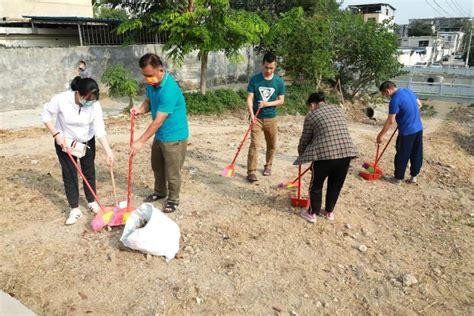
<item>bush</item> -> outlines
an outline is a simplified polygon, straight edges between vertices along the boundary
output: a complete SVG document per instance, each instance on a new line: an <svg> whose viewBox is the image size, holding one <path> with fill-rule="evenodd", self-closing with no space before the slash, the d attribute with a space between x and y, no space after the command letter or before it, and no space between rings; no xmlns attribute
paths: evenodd
<svg viewBox="0 0 474 316"><path fill-rule="evenodd" d="M191 114L203 114L222 113L226 110L245 109L245 98L241 97L243 93L228 89L209 90L204 96L199 92L185 93L185 95L188 111Z"/></svg>
<svg viewBox="0 0 474 316"><path fill-rule="evenodd" d="M219 89L209 91L203 96L200 92L184 93L189 114L209 114L222 113L227 110L233 110L246 109L246 104L247 92L244 88L236 91L228 89ZM317 90L311 85L298 85L294 84L286 87L285 103L278 107L278 113L283 115L286 114L292 115L299 114L305 115L308 111L306 101L310 94ZM339 104L339 98L334 95L327 94L326 99L327 103L334 104Z"/></svg>
<svg viewBox="0 0 474 316"><path fill-rule="evenodd" d="M109 87L109 95L113 97L114 96L129 96L129 104L128 108L133 107L133 97L138 95L139 89L137 81L133 79L130 79L131 75L131 71L127 69L121 64L116 64L118 65L111 66L106 69L101 79L104 84Z"/></svg>

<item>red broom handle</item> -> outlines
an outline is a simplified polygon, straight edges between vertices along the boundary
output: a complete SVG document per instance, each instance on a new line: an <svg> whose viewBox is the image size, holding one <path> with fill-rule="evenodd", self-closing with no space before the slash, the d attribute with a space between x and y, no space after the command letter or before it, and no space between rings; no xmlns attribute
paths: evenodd
<svg viewBox="0 0 474 316"><path fill-rule="evenodd" d="M70 152L69 148L67 146L66 148L66 152L72 162L73 163L84 182L87 186L93 195L97 203L102 211L105 212L105 210L99 201L99 200L96 194L87 180L78 164L76 162Z"/></svg>
<svg viewBox="0 0 474 316"><path fill-rule="evenodd" d="M397 127L392 134L389 140L382 151L380 155L376 160L374 165L375 167L380 160L385 151L393 138L398 129L398 127Z"/></svg>
<svg viewBox="0 0 474 316"><path fill-rule="evenodd" d="M380 144L377 144L376 153L375 161L374 165L374 169L376 169L376 168L378 161L380 146Z"/></svg>
<svg viewBox="0 0 474 316"><path fill-rule="evenodd" d="M297 197L298 201L300 200L300 196L301 184L301 175L302 177L301 170L301 163L298 168L298 186Z"/></svg>
<svg viewBox="0 0 474 316"><path fill-rule="evenodd" d="M295 178L292 182L291 180L290 184L294 184L296 182L301 179L301 177L307 173L311 168L311 166L309 166L309 167L300 174L299 174L297 178Z"/></svg>
<svg viewBox="0 0 474 316"><path fill-rule="evenodd" d="M131 189L132 169L132 158L131 151L134 140L134 133L135 121L136 115L134 111L131 112L131 116L130 141L130 150L128 164L128 171L127 192L127 210L130 210L131 194Z"/></svg>
<svg viewBox="0 0 474 316"><path fill-rule="evenodd" d="M255 119L251 122L250 123L246 133L244 136L244 137L238 148L236 153L231 163L231 165L234 165L235 162L250 132L257 119L259 112L260 114L261 107L259 107L255 115Z"/></svg>

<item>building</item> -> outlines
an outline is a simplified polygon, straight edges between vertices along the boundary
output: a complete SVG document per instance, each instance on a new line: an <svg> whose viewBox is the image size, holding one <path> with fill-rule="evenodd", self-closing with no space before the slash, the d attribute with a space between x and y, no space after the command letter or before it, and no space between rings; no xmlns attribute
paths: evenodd
<svg viewBox="0 0 474 316"><path fill-rule="evenodd" d="M377 4L372 4L352 5L347 7L354 13L357 14L362 14L365 22L370 21L381 23L386 20L390 19L394 19L396 9L389 4L385 3L379 3Z"/></svg>
<svg viewBox="0 0 474 316"><path fill-rule="evenodd" d="M50 0L46 1L42 0L0 0L0 19L20 19L24 16L28 16L32 15L39 16L71 16L86 17L93 18L93 11L92 0Z"/></svg>
<svg viewBox="0 0 474 316"><path fill-rule="evenodd" d="M449 17L451 18L443 17L437 18L415 19L409 19L409 24L420 23L424 23L431 24L434 28L436 30L440 32L459 32L459 31L463 32L465 27L470 20L470 17Z"/></svg>
<svg viewBox="0 0 474 316"><path fill-rule="evenodd" d="M425 67L432 63L441 61L445 53L443 49L442 40L434 36L413 36L411 37L405 37L400 40L400 44L398 61L406 66L411 66L416 65L420 63L424 63Z"/></svg>

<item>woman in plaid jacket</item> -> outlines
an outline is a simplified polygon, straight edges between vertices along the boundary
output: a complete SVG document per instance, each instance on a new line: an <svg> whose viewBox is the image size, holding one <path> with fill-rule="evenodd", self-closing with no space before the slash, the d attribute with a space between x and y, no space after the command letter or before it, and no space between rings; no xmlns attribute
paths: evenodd
<svg viewBox="0 0 474 316"><path fill-rule="evenodd" d="M343 111L338 106L326 104L325 97L323 92L310 94L307 103L310 112L305 118L303 130L298 147L298 152L299 156L293 164L297 165L311 162L311 167L312 175L310 185L310 206L308 210L303 210L300 215L309 222L315 223L317 215L323 215L329 220L334 220L334 216L333 212L349 168L350 160L357 156L357 152L349 133ZM325 210L321 209L322 199L322 190L324 182L327 178L328 180L325 206Z"/></svg>

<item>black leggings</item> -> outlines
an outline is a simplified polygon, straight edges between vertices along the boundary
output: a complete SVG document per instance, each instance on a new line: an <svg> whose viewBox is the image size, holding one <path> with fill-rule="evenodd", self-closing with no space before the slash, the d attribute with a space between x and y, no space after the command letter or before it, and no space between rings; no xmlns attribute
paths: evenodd
<svg viewBox="0 0 474 316"><path fill-rule="evenodd" d="M67 199L70 207L75 208L79 206L79 191L77 170L70 159L67 153L63 152L60 146L55 143L56 152L62 169L62 175ZM93 138L86 143L91 148L87 148L86 155L79 159L81 170L94 191L96 191L95 168L94 162L96 149L95 142L95 138ZM95 198L85 183L83 185L86 198L88 202L93 202ZM73 156L73 157L77 163L77 158Z"/></svg>
<svg viewBox="0 0 474 316"><path fill-rule="evenodd" d="M322 201L322 192L324 181L328 178L325 208L326 212L332 212L334 209L345 180L349 167L351 158L347 156L347 158L313 161L311 168L312 174L309 191L310 197L310 207L308 211L311 214L320 214Z"/></svg>

